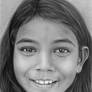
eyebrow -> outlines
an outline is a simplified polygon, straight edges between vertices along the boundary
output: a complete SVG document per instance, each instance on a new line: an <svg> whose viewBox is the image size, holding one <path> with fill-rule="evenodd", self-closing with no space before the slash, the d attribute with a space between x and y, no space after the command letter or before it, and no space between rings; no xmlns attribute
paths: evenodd
<svg viewBox="0 0 92 92"><path fill-rule="evenodd" d="M22 39L17 42L16 43L16 44L25 43L33 43L38 44L38 42L34 40L26 38L24 38ZM53 44L54 43L68 43L73 45L74 47L75 45L71 40L67 39L57 39L59 40L54 40Z"/></svg>
<svg viewBox="0 0 92 92"><path fill-rule="evenodd" d="M37 44L39 43L34 40L26 38L24 38L16 42L16 44L25 43L33 43Z"/></svg>
<svg viewBox="0 0 92 92"><path fill-rule="evenodd" d="M75 45L71 40L67 39L57 39L59 40L55 40L54 43L68 43L73 45L74 47Z"/></svg>

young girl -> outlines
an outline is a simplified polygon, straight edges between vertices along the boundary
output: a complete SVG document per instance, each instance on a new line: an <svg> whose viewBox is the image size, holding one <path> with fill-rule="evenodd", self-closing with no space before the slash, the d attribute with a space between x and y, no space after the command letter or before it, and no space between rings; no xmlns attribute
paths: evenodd
<svg viewBox="0 0 92 92"><path fill-rule="evenodd" d="M18 8L14 14L6 31L3 37L1 42L0 53L0 88L2 92L91 92L91 74L92 52L92 40L87 28L82 18L79 13L71 4L64 0L24 0L20 6Z"/></svg>

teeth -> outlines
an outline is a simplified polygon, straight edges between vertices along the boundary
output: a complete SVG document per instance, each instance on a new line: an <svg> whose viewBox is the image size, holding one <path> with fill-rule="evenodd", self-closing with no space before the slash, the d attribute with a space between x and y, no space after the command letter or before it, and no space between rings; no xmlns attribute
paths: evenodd
<svg viewBox="0 0 92 92"><path fill-rule="evenodd" d="M41 85L45 85L52 84L54 82L51 80L36 80L35 82Z"/></svg>

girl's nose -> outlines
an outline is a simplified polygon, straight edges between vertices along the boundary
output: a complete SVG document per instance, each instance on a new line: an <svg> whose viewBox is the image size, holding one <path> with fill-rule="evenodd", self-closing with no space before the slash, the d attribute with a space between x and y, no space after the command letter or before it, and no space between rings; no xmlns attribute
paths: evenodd
<svg viewBox="0 0 92 92"><path fill-rule="evenodd" d="M40 53L39 59L38 63L39 61L39 63L36 68L37 71L46 71L47 73L47 71L51 72L55 71L55 70L54 66L53 61L50 55L44 52L41 54Z"/></svg>

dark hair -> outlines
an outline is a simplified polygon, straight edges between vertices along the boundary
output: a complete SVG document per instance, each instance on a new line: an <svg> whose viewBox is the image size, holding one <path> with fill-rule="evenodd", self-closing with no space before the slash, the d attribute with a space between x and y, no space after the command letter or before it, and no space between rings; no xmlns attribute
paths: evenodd
<svg viewBox="0 0 92 92"><path fill-rule="evenodd" d="M7 30L6 30L1 42L0 53L0 87L2 91L3 92L25 92L21 86L18 83L16 79L14 74L13 63L13 59L14 45L16 38L16 37L19 27L28 22L32 19L36 17L41 17L41 18L49 20L55 22L62 23L68 26L72 31L75 35L78 40L79 45L79 49L81 52L81 48L84 46L87 46L89 49L89 56L85 63L84 63L82 71L78 74L77 74L73 83L66 91L67 92L91 92L91 72L92 54L92 40L89 32L88 31L87 27L83 19L79 13L75 8L75 7L68 2L64 0L24 0L18 8L11 19L11 20L8 26Z"/></svg>

